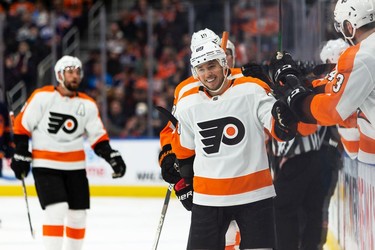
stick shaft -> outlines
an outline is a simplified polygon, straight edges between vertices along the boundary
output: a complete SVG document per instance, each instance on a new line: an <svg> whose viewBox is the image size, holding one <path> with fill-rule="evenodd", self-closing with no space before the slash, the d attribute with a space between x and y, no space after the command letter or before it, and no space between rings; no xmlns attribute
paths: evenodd
<svg viewBox="0 0 375 250"><path fill-rule="evenodd" d="M279 24L278 41L278 51L280 51L281 52L283 48L282 39L282 30L283 32L282 27L283 27L282 16L282 0L279 0L279 7L278 5L279 11Z"/></svg>
<svg viewBox="0 0 375 250"><path fill-rule="evenodd" d="M166 193L160 219L159 222L156 234L156 236L153 247L152 249L155 250L157 249L161 233L164 222L170 199L172 188L173 190L173 184L170 184Z"/></svg>
<svg viewBox="0 0 375 250"><path fill-rule="evenodd" d="M28 218L29 225L31 234L34 239L35 239L35 234L32 225L30 212L28 200L28 197L25 182L24 177L23 175L21 180L22 184L22 187L25 200ZM12 106L12 99L8 92L7 93L7 101L9 110L10 126L11 133L13 134L14 116L14 112Z"/></svg>
<svg viewBox="0 0 375 250"><path fill-rule="evenodd" d="M226 51L228 38L229 38L229 33L226 31L225 30L222 34L221 44L221 48L225 51Z"/></svg>
<svg viewBox="0 0 375 250"><path fill-rule="evenodd" d="M27 211L28 218L30 230L32 237L35 238L35 235L32 225L30 211L29 207L27 191L25 183L24 178L22 178L22 186L25 200Z"/></svg>

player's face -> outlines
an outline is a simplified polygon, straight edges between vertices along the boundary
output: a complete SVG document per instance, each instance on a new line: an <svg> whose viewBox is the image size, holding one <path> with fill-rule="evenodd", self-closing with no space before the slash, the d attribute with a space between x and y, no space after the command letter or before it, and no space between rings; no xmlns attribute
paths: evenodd
<svg viewBox="0 0 375 250"><path fill-rule="evenodd" d="M65 67L64 74L65 81L64 83L66 88L71 91L76 91L78 88L82 79L81 78L81 69L79 68L71 67L67 67L66 69Z"/></svg>
<svg viewBox="0 0 375 250"><path fill-rule="evenodd" d="M223 69L217 60L211 60L196 67L196 71L201 82L210 90L216 90L220 88L224 80L224 76Z"/></svg>
<svg viewBox="0 0 375 250"><path fill-rule="evenodd" d="M233 62L233 57L231 49L228 49L227 47L226 52L226 57L227 63L229 68L233 68L234 67Z"/></svg>

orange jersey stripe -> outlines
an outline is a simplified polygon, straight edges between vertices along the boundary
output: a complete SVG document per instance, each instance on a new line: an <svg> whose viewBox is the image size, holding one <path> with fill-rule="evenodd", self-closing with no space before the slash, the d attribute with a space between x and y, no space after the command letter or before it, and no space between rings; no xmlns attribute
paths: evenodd
<svg viewBox="0 0 375 250"><path fill-rule="evenodd" d="M43 225L43 236L63 237L64 233L64 226L62 225Z"/></svg>
<svg viewBox="0 0 375 250"><path fill-rule="evenodd" d="M77 240L84 239L85 235L85 228L78 229L76 228L66 227L66 234L68 238L77 239Z"/></svg>
<svg viewBox="0 0 375 250"><path fill-rule="evenodd" d="M234 195L238 194L253 191L265 187L272 185L272 178L269 169L266 169L261 171L247 175L239 177L220 179L204 178L206 177L195 176L193 183L194 187L194 191L202 194L215 195Z"/></svg>
<svg viewBox="0 0 375 250"><path fill-rule="evenodd" d="M350 141L346 140L342 137L341 136L341 141L347 151L351 153L357 153L359 148L359 141Z"/></svg>
<svg viewBox="0 0 375 250"><path fill-rule="evenodd" d="M312 134L316 132L318 128L316 124L309 124L301 122L300 122L296 125L298 126L297 129L299 134L303 136L306 136Z"/></svg>
<svg viewBox="0 0 375 250"><path fill-rule="evenodd" d="M269 86L264 82L261 80L257 78L249 77L243 77L235 79L234 84L235 85L246 83L254 83L260 86L265 90L267 94L271 92L271 90Z"/></svg>
<svg viewBox="0 0 375 250"><path fill-rule="evenodd" d="M32 155L34 159L44 159L58 161L69 162L84 161L85 159L85 155L84 150L75 151L67 152L53 152L49 151L33 150Z"/></svg>

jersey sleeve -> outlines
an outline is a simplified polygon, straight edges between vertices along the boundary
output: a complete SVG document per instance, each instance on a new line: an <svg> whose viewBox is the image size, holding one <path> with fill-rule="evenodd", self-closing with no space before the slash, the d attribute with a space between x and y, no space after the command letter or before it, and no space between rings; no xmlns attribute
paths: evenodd
<svg viewBox="0 0 375 250"><path fill-rule="evenodd" d="M88 116L88 120L85 128L89 142L94 148L96 144L102 141L109 140L109 137L100 117L99 111L97 106L95 103L91 101L87 101L88 103L88 112L90 112Z"/></svg>
<svg viewBox="0 0 375 250"><path fill-rule="evenodd" d="M15 118L13 128L15 134L26 135L31 137L31 133L38 124L42 118L43 113L45 108L42 101L47 99L43 97L44 93L41 91L34 91L28 99L21 110L21 111Z"/></svg>
<svg viewBox="0 0 375 250"><path fill-rule="evenodd" d="M366 63L365 58L366 55L361 55L358 51L360 47L358 46L353 46L346 50L339 59L336 70L330 73L328 77L328 81L325 88L326 93L319 94L315 95L310 104L310 110L315 119L319 121L320 124L330 126L328 125L340 124L352 114L353 114L363 101L371 92L374 87L373 84L374 80L374 74L370 69L371 64Z"/></svg>

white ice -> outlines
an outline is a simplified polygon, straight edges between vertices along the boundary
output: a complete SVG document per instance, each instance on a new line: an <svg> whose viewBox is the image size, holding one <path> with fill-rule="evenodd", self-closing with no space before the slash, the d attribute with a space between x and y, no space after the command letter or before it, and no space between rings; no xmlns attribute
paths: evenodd
<svg viewBox="0 0 375 250"><path fill-rule="evenodd" d="M156 233L164 201L164 198L133 198L113 197L113 198L91 197L91 207L88 213L86 235L83 250L151 250L155 241ZM25 200L23 197L0 197L0 250L18 250L22 249L33 250L43 250L42 234L41 232L43 217L42 210L36 197L29 197L28 199L32 224L35 232L35 239L32 238L29 226ZM177 199L173 198L170 201L162 230L157 250L179 250L186 249L186 245L190 222L190 212L186 211Z"/></svg>

